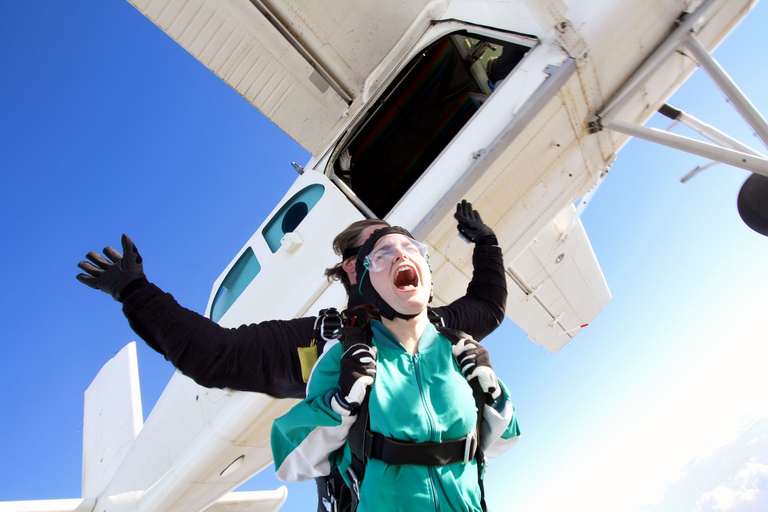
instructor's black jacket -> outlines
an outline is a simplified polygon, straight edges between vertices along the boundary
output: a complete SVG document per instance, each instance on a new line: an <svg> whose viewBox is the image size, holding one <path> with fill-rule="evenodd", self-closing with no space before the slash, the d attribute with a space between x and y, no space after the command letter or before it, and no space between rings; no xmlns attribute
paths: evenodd
<svg viewBox="0 0 768 512"><path fill-rule="evenodd" d="M123 311L131 327L148 345L161 354L183 373L202 386L260 392L279 398L305 398L305 388L297 348L310 346L316 317L306 317L288 320L273 320L232 328L224 328L203 316L180 306L172 296L152 284L146 284L123 300ZM476 245L473 254L474 275L468 286L466 295L446 306L434 308L433 311L440 315L447 327L464 331L479 340L494 330L503 320L507 294L501 249L494 245Z"/></svg>

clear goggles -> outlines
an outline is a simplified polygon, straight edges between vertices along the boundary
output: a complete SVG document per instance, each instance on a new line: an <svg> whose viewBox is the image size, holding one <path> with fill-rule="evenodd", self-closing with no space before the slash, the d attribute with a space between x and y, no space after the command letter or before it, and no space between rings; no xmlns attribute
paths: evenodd
<svg viewBox="0 0 768 512"><path fill-rule="evenodd" d="M379 272L388 269L396 258L405 252L410 260L419 256L428 262L428 246L422 243L403 235L394 234L392 235L387 235L378 242L371 253L364 258L364 265L370 272Z"/></svg>

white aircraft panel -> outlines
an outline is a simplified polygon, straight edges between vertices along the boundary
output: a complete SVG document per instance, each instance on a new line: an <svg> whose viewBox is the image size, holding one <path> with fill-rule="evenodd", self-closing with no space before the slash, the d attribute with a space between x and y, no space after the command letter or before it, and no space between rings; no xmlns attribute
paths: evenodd
<svg viewBox="0 0 768 512"><path fill-rule="evenodd" d="M608 287L581 222L577 221L568 231L575 209L569 206L535 238L531 245L517 258L507 264L507 272L516 288L524 293L511 293L508 302L508 316L525 329L531 340L542 345L554 354L597 316L611 298Z"/></svg>
<svg viewBox="0 0 768 512"><path fill-rule="evenodd" d="M346 102L320 78L307 61L302 58L267 20L246 0L170 0L166 2L133 0L134 5L182 46L309 151L317 151L324 141L323 135L332 129L347 108Z"/></svg>
<svg viewBox="0 0 768 512"><path fill-rule="evenodd" d="M141 401L136 348L136 342L127 345L105 364L84 394L83 437L82 496L86 498L96 498L104 489L114 476L143 425L143 415Z"/></svg>
<svg viewBox="0 0 768 512"><path fill-rule="evenodd" d="M233 327L276 318L287 319L317 312L308 309L329 286L322 270L338 263L338 256L333 252L332 245L333 238L350 224L364 217L323 174L308 170L298 178L270 215L254 234L241 251L252 250L262 269L218 322L223 326ZM264 235L265 228L280 210L299 192L317 184L323 188L322 195L291 235L285 238L283 244L274 252L269 248ZM218 290L240 256L239 254L216 281L213 287L207 308L209 313ZM300 297L302 302L286 299ZM326 304L322 307L329 307L335 304Z"/></svg>
<svg viewBox="0 0 768 512"><path fill-rule="evenodd" d="M0 502L0 512L92 512L95 504L95 499L63 499L59 500L16 501L10 502Z"/></svg>
<svg viewBox="0 0 768 512"><path fill-rule="evenodd" d="M461 258L448 260L441 254L431 248L430 257L430 264L434 272L433 277L434 291L433 306L439 306L447 304L465 295L468 282L470 276L465 275L459 268L471 270L471 265L466 266L466 259L462 260ZM466 255L468 256L471 264L471 258L472 251L470 246L456 236L456 241L467 247ZM453 251L454 254L458 251Z"/></svg>
<svg viewBox="0 0 768 512"><path fill-rule="evenodd" d="M128 455L97 503L111 510L135 510L128 505L138 503L141 510L183 511L199 509L201 503L211 503L269 464L272 459L269 437L272 419L287 412L296 400L275 400L261 394L202 388L180 373L176 372L147 420L140 436L136 438ZM232 465L242 456L242 461Z"/></svg>
<svg viewBox="0 0 768 512"><path fill-rule="evenodd" d="M298 36L305 48L309 49L334 76L350 90L360 92L367 79L389 51L422 15L423 9L429 4L429 0L398 0L390 1L360 0L352 3L333 0L288 0L280 1L269 0L262 2ZM418 24L428 27L428 21L423 18ZM436 14L442 9L438 6Z"/></svg>
<svg viewBox="0 0 768 512"><path fill-rule="evenodd" d="M271 512L279 510L287 497L287 488L282 486L273 491L260 491L238 492L227 494L218 501L205 510L208 512Z"/></svg>
<svg viewBox="0 0 768 512"><path fill-rule="evenodd" d="M369 75L404 34L427 2L423 0L388 2L386 6L370 0L356 2L353 10L345 2L263 2L263 7L271 10L275 18L301 48L304 55L248 0L128 0L140 11L313 155L320 151L348 112L348 103L361 95ZM320 73L325 74L338 89L334 89Z"/></svg>
<svg viewBox="0 0 768 512"><path fill-rule="evenodd" d="M531 333L538 332L553 321L552 315L548 313L536 299L533 295L526 295L524 291L517 285L517 281L507 278L508 296L506 315L511 319L530 336Z"/></svg>

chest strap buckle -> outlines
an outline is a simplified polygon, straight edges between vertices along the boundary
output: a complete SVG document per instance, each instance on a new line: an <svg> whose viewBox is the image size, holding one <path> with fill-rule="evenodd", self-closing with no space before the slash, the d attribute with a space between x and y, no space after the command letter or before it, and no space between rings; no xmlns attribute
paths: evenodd
<svg viewBox="0 0 768 512"><path fill-rule="evenodd" d="M478 442L477 429L475 428L467 435L465 444L464 457L464 462L465 464L474 459L478 446Z"/></svg>

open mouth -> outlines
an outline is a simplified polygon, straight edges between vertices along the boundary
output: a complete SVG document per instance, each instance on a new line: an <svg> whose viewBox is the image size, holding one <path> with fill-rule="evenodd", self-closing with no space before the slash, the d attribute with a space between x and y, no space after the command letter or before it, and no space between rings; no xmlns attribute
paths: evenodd
<svg viewBox="0 0 768 512"><path fill-rule="evenodd" d="M417 287L419 283L419 279L416 270L410 266L404 265L397 269L395 274L393 284L400 290L408 289Z"/></svg>

